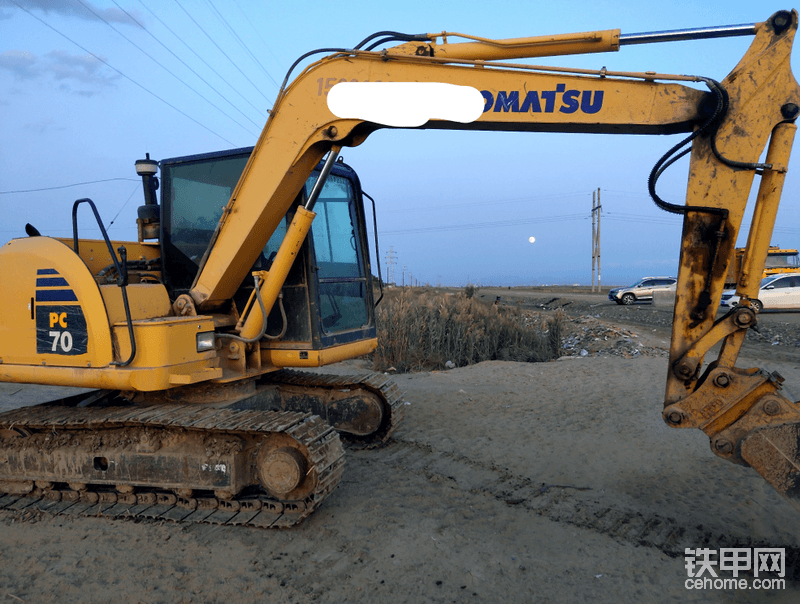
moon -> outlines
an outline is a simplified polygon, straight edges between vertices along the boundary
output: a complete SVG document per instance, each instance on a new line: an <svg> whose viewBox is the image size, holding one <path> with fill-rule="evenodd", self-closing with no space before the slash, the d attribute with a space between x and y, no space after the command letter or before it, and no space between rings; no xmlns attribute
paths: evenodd
<svg viewBox="0 0 800 604"><path fill-rule="evenodd" d="M534 243L536 239L534 238L536 237L530 236L532 237L528 237L530 238L528 239L530 243Z"/></svg>

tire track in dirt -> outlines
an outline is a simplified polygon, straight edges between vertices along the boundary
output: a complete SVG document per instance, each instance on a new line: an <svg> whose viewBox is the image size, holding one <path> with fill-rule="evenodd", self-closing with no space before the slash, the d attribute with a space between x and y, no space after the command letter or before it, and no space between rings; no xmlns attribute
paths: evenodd
<svg viewBox="0 0 800 604"><path fill-rule="evenodd" d="M494 499L507 505L524 509L555 522L564 523L610 537L619 542L657 549L672 558L684 557L686 548L708 547L713 549L771 547L775 545L752 539L745 534L727 533L710 530L702 525L690 525L675 518L655 513L645 514L620 507L608 506L594 498L591 487L583 485L556 485L513 474L500 467L475 461L463 455L438 450L426 443L397 439L392 439L383 450L369 452L374 461L387 464L397 471L421 474L431 481L448 483L454 488ZM800 580L800 547L786 546L786 579L796 581Z"/></svg>

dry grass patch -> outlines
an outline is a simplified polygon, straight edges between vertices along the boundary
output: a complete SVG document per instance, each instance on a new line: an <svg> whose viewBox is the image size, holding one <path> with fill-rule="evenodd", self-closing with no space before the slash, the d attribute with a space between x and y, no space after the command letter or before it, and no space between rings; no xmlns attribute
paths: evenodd
<svg viewBox="0 0 800 604"><path fill-rule="evenodd" d="M546 318L540 314L509 307L488 304L467 296L464 292L453 294L439 293L424 289L416 288L390 292L377 308L378 347L373 355L374 369L384 371L392 367L399 372L422 371L440 369L450 366L464 366L487 360L505 360L529 362L538 362L551 360L559 356L564 325L563 315L559 313Z"/></svg>

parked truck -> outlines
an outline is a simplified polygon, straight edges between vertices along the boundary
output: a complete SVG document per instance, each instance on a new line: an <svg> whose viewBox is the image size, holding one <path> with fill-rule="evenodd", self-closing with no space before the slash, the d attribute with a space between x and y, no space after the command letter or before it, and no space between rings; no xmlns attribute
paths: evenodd
<svg viewBox="0 0 800 604"><path fill-rule="evenodd" d="M776 274L794 272L800 271L800 254L797 249L788 249L777 246L770 246L761 278ZM739 280L746 248L736 248L733 261L729 266L725 287L728 288L735 288Z"/></svg>

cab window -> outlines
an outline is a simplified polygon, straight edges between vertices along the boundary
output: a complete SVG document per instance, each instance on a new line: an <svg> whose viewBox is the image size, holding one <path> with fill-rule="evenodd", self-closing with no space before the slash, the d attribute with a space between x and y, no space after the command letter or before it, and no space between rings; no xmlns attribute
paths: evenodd
<svg viewBox="0 0 800 604"><path fill-rule="evenodd" d="M786 253L784 254L769 254L765 263L765 268L773 268L796 267L800 266L800 256L795 253Z"/></svg>
<svg viewBox="0 0 800 604"><path fill-rule="evenodd" d="M314 209L317 216L312 224L312 232L319 286L320 313L323 330L328 334L362 327L369 322L368 308L365 304L367 280L364 268L364 259L360 239L357 235L357 215L355 194L350 179L330 174ZM306 192L308 196L316 179L312 177L306 182Z"/></svg>
<svg viewBox="0 0 800 604"><path fill-rule="evenodd" d="M224 208L227 204L236 185L249 156L241 156L229 158L221 158L215 161L197 161L168 167L163 178L170 179L169 195L171 243L196 265L198 265L208 246Z"/></svg>

